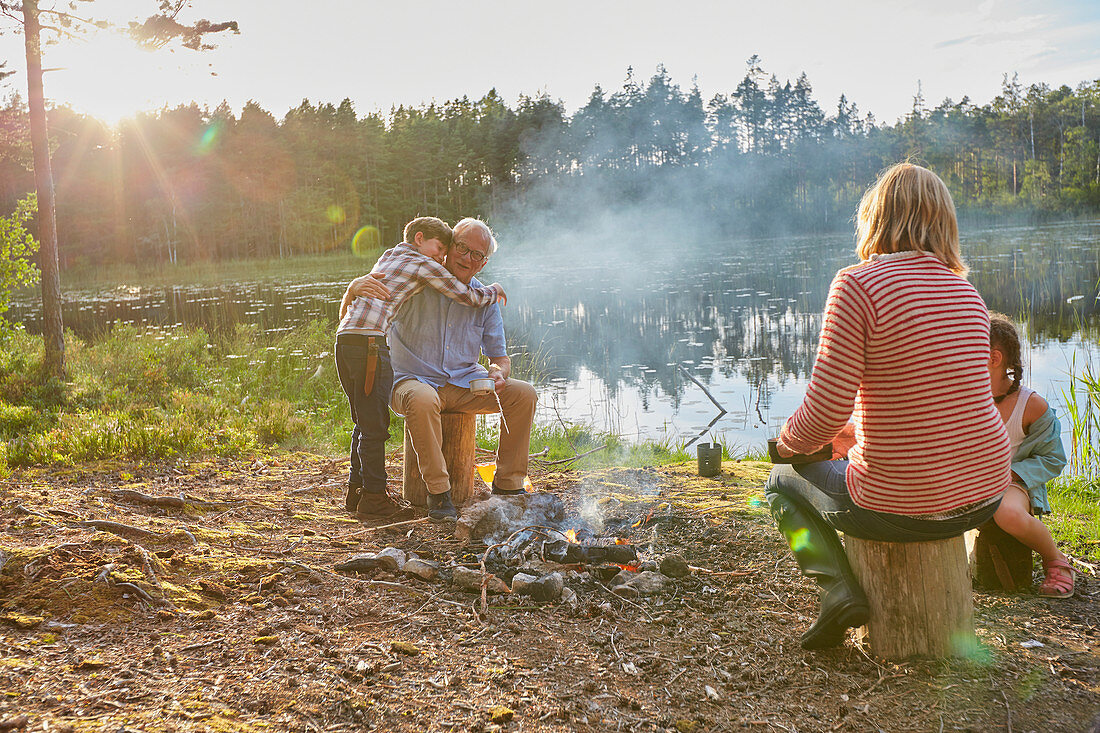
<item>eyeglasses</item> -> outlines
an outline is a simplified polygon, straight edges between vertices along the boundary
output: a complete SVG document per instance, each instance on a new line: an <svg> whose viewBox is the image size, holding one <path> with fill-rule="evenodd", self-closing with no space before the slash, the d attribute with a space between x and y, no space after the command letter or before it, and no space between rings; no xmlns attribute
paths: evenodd
<svg viewBox="0 0 1100 733"><path fill-rule="evenodd" d="M453 242L453 246L459 255L468 255L473 263L480 263L487 257L479 251L474 250L459 242Z"/></svg>

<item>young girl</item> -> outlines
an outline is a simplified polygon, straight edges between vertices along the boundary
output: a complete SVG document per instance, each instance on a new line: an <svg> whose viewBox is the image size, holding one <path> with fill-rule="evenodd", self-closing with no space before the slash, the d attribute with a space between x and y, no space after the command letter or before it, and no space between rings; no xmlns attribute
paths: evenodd
<svg viewBox="0 0 1100 733"><path fill-rule="evenodd" d="M1067 462L1060 438L1060 426L1054 411L1040 395L1022 385L1021 347L1017 331L1011 319L1001 313L991 313L989 369L993 396L1007 429L1013 452L1011 482L993 518L999 527L1042 556L1045 578L1038 595L1054 598L1068 598L1074 594L1074 573L1065 555L1058 550L1048 529L1034 514L1050 513L1046 484L1060 473Z"/></svg>

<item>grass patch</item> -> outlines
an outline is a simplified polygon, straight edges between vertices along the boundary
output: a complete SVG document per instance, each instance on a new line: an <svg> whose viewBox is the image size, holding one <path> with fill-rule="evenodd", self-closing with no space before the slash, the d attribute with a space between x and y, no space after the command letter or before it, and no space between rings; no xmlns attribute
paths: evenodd
<svg viewBox="0 0 1100 733"><path fill-rule="evenodd" d="M1048 496L1053 512L1043 518L1059 546L1063 551L1093 563L1100 563L1100 483L1094 478L1079 476L1063 476L1048 486Z"/></svg>

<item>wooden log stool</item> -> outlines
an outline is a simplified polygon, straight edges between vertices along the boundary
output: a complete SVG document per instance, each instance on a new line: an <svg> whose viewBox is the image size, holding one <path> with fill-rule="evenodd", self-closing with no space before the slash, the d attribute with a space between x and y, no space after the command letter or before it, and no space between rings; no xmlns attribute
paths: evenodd
<svg viewBox="0 0 1100 733"><path fill-rule="evenodd" d="M1031 587L1033 570L1033 554L1031 549L1004 531L991 519L976 529L967 532L966 537L971 569L976 587L984 590L1013 592Z"/></svg>
<svg viewBox="0 0 1100 733"><path fill-rule="evenodd" d="M450 479L452 501L457 507L466 504L473 492L474 482L475 434L475 413L443 412L441 416L442 428L442 452ZM426 506L427 487L422 478L409 430L406 425L404 438L403 497L414 506Z"/></svg>
<svg viewBox="0 0 1100 733"><path fill-rule="evenodd" d="M867 644L874 655L888 659L902 659L915 655L939 657L971 655L978 645L974 631L974 614L970 576L965 541L961 535L950 539L925 542L897 543L871 541L845 536L845 547L851 566L869 601L870 617L867 625L857 630L857 640Z"/></svg>

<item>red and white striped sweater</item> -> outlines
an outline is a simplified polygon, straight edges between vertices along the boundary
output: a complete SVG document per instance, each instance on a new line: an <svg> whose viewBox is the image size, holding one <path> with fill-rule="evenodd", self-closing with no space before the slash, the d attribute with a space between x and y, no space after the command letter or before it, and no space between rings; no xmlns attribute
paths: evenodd
<svg viewBox="0 0 1100 733"><path fill-rule="evenodd" d="M810 453L831 440L854 414L856 445L850 452L846 483L856 505L875 511L921 517L946 517L994 501L1009 485L1011 453L1007 434L991 395L989 373L989 314L976 288L929 253L905 252L880 256L838 272L829 291L816 360L804 402L783 427L781 441L797 452Z"/></svg>

